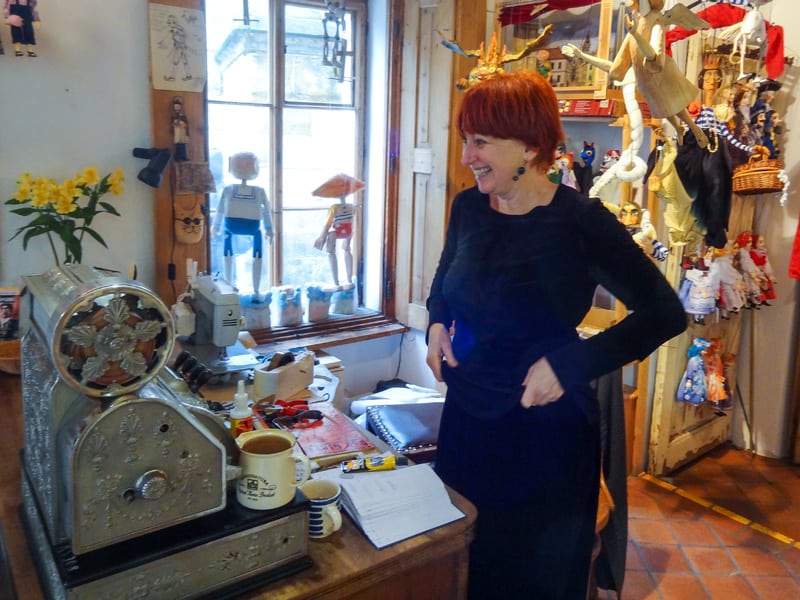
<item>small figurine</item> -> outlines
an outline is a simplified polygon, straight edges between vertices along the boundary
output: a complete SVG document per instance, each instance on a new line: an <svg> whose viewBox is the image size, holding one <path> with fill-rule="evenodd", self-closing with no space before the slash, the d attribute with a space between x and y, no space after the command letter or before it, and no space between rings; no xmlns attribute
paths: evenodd
<svg viewBox="0 0 800 600"><path fill-rule="evenodd" d="M333 177L312 192L314 196L325 198L339 197L340 202L331 206L324 226L320 235L314 243L314 247L319 250L325 248L329 258L332 280L336 286L340 286L339 279L338 259L336 253L336 241L341 239L346 277L346 282L340 289L350 289L354 287L352 279L353 275L353 258L351 246L355 213L355 206L345 202L345 196L364 189L364 182L347 175L340 174Z"/></svg>
<svg viewBox="0 0 800 600"><path fill-rule="evenodd" d="M707 400L705 377L705 367L703 359L703 351L707 349L711 344L710 340L700 337L694 339L687 352L687 365L678 387L676 395L676 400L694 405L700 405Z"/></svg>
<svg viewBox="0 0 800 600"><path fill-rule="evenodd" d="M717 293L720 285L715 279L717 274L711 270L711 250L708 251L701 261L684 273L684 279L679 290L679 296L682 301L687 314L692 315L695 323L705 324L705 316L714 313L717 307Z"/></svg>
<svg viewBox="0 0 800 600"><path fill-rule="evenodd" d="M746 287L742 273L734 265L734 252L738 251L738 245L731 239L723 249L715 249L715 257L713 263L720 285L718 301L721 318L729 318L730 313L738 313L746 303Z"/></svg>
<svg viewBox="0 0 800 600"><path fill-rule="evenodd" d="M273 289L272 295L277 303L278 326L291 326L300 324L302 322L303 312L301 296L301 288L290 285L284 285Z"/></svg>
<svg viewBox="0 0 800 600"><path fill-rule="evenodd" d="M537 65L536 67L539 74L549 81L551 72L553 67L550 58L550 52L545 49L541 49L536 53Z"/></svg>
<svg viewBox="0 0 800 600"><path fill-rule="evenodd" d="M4 0L3 13L6 23L10 26L15 56L19 57L24 55L23 46L25 46L29 57L38 57L35 48L36 42L34 29L39 27L40 21L37 5L37 0ZM2 54L2 48L0 44L0 54Z"/></svg>
<svg viewBox="0 0 800 600"><path fill-rule="evenodd" d="M228 282L233 284L233 244L232 239L234 235L242 235L251 236L253 241L253 264L252 271L253 293L253 302L260 302L259 292L263 258L262 234L271 244L273 239L273 227L270 212L270 205L264 188L248 185L247 181L255 179L259 172L258 156L251 152L241 152L231 156L229 160L229 172L242 182L238 184L233 184L225 187L219 201L212 228L213 236L218 237L224 228L224 241L223 260L225 277Z"/></svg>
<svg viewBox="0 0 800 600"><path fill-rule="evenodd" d="M573 165L578 188L581 192L588 195L589 190L592 185L594 175L592 166L595 158L595 149L594 142L588 142L584 140L582 150L580 154L581 163Z"/></svg>
<svg viewBox="0 0 800 600"><path fill-rule="evenodd" d="M552 29L552 24L545 27L539 36L527 43L523 49L515 53L508 53L505 44L499 54L497 48L497 33L493 31L487 50L482 42L477 50L464 50L456 41L447 39L440 30L436 30L444 46L453 52L469 58L478 58L478 64L469 73L467 78L460 78L455 86L462 91L479 82L505 72L502 65L522 59L544 44L549 37Z"/></svg>
<svg viewBox="0 0 800 600"><path fill-rule="evenodd" d="M770 262L763 235L752 234L752 247L750 251L750 256L753 262L762 273L761 284L761 288L763 293L762 304L769 306L768 300L774 300L776 295L774 286L777 281L775 274Z"/></svg>
<svg viewBox="0 0 800 600"><path fill-rule="evenodd" d="M18 320L14 313L14 306L11 302L3 301L0 304L0 340L11 340L16 338L18 334Z"/></svg>
<svg viewBox="0 0 800 600"><path fill-rule="evenodd" d="M737 236L736 241L739 247L738 255L739 261L738 268L743 274L746 290L747 308L757 308L764 303L765 298L762 288L764 276L762 272L756 265L751 257L752 241L752 232L746 231Z"/></svg>
<svg viewBox="0 0 800 600"><path fill-rule="evenodd" d="M567 186L577 190L578 186L574 170L573 171L574 155L572 152L566 152L556 159L556 168L561 172L561 183Z"/></svg>
<svg viewBox="0 0 800 600"><path fill-rule="evenodd" d="M174 96L172 103L172 109L171 124L173 131L173 141L175 145L174 159L177 161L185 161L189 160L188 150L189 132L189 122L184 112L183 99L179 96Z"/></svg>

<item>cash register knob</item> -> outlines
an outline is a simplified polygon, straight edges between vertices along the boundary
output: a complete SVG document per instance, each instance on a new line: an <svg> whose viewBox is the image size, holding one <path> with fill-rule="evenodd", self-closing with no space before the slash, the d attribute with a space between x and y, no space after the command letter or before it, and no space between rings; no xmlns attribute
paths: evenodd
<svg viewBox="0 0 800 600"><path fill-rule="evenodd" d="M137 480L135 485L136 491L138 496L146 500L157 500L162 497L167 490L167 473L159 469L152 469L141 475Z"/></svg>

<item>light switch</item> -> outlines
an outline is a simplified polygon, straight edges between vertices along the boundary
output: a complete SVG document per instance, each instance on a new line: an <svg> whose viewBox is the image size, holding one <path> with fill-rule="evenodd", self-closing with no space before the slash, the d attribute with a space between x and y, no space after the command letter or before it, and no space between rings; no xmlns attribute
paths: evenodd
<svg viewBox="0 0 800 600"><path fill-rule="evenodd" d="M423 173L428 174L432 173L432 148L415 148L414 150L413 171L417 173Z"/></svg>

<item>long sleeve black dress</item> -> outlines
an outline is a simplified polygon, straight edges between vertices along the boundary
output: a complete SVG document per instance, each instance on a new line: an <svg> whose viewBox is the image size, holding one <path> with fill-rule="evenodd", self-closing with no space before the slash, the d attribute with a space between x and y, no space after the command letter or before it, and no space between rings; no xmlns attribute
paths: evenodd
<svg viewBox="0 0 800 600"><path fill-rule="evenodd" d="M430 323L454 324L453 350L459 362L456 368L443 363L442 374L448 387L437 449L436 469L444 481L472 501L480 511L471 552L470 597L577 598L586 586L596 511L600 469L598 407L589 383L599 376L645 356L687 326L681 302L656 266L648 259L612 213L600 204L561 184L549 205L537 207L525 215L505 215L491 209L489 197L473 187L460 193L454 200L444 248L427 303ZM566 393L561 399L545 406L523 409L519 404L528 367L545 355ZM575 329L588 312L597 286L602 285L631 311L620 323L584 341Z"/></svg>

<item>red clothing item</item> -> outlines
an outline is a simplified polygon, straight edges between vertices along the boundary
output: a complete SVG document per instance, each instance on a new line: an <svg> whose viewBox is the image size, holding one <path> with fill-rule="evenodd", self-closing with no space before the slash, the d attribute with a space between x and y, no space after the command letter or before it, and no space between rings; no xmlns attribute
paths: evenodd
<svg viewBox="0 0 800 600"><path fill-rule="evenodd" d="M768 77L772 79L778 79L784 72L784 55L783 30L781 26L770 24L767 20L766 24L767 38L767 46L765 60L765 65ZM718 3L696 13L701 18L708 22L714 29L733 25L740 22L744 19L746 10L736 6ZM688 30L680 27L676 27L666 32L665 39L666 52L671 53L671 44L694 34L698 30Z"/></svg>

